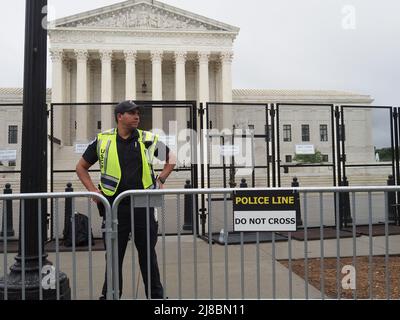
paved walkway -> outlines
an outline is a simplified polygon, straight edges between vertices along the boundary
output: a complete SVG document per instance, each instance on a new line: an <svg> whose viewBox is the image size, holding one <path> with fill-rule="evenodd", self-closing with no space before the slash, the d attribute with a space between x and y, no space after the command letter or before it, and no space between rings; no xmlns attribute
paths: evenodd
<svg viewBox="0 0 400 320"><path fill-rule="evenodd" d="M287 269L278 261L288 258L289 242L276 242L274 251L271 243L261 243L258 251L256 244L247 244L243 246L243 251L240 245L233 245L225 246L217 244L211 245L200 239L195 239L191 236L181 236L180 241L180 258L178 247L179 237L166 237L164 243L161 236L157 245L159 265L167 296L171 299L223 299L227 298L232 299L291 299L321 299L321 292L316 288L305 284L304 280ZM83 300L92 298L97 299L100 293L104 277L105 251L94 251L92 255L92 270L89 272L89 252L76 252L76 277L74 282L72 253L60 253L60 260L61 270L69 276L71 288L76 287L76 299ZM144 290L137 263L132 264L132 246L129 242L124 265L124 290L123 299L145 299ZM370 238L366 236L356 237L356 252L358 256L368 255L370 250ZM353 256L354 242L352 238L339 240L340 256ZM303 241L291 240L292 259L303 259L305 252L305 245ZM373 237L372 242L372 250L374 255L385 255L386 237ZM336 239L324 240L324 257L336 257L338 243ZM308 241L306 249L309 258L321 257L321 241ZM388 240L390 254L400 254L400 236L390 236ZM8 267L14 263L15 254L8 254ZM56 258L54 253L49 253L49 259L55 264ZM92 297L90 295L90 274L93 280ZM0 276L3 276L3 262L0 268ZM257 252L259 252L259 266L257 262ZM161 253L164 245L166 255ZM138 255L134 249L136 261ZM274 256L278 260L274 265ZM1 262L4 255L0 255ZM259 278L256 276L259 269Z"/></svg>

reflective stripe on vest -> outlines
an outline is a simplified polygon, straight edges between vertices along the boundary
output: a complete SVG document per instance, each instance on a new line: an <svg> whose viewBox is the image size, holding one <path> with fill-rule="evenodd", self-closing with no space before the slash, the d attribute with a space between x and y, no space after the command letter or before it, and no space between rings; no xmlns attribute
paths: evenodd
<svg viewBox="0 0 400 320"><path fill-rule="evenodd" d="M97 152L99 160L101 175L100 185L104 194L108 196L113 196L117 191L121 178L121 170L119 162L117 147L117 129L113 129L97 135L98 144L97 145ZM154 156L155 147L158 140L158 136L151 133L140 130L138 130L139 136L138 140L141 152L142 160L142 181L144 189L148 189L153 187L153 178L152 163ZM151 142L153 143L146 149L144 142Z"/></svg>

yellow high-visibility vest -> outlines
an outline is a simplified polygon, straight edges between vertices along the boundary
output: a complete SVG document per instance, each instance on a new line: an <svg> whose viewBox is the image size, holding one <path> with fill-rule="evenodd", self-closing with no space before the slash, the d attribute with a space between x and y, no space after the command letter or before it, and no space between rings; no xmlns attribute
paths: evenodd
<svg viewBox="0 0 400 320"><path fill-rule="evenodd" d="M98 134L97 138L97 153L99 161L101 173L101 180L100 184L101 190L106 196L113 196L117 191L121 178L121 171L117 149L117 129L112 129ZM150 132L144 131L138 129L139 136L138 141L140 147L142 162L142 181L144 189L148 189L153 187L153 171L152 166L156 145L158 141L158 135L155 135ZM145 142L151 142L150 146L146 149Z"/></svg>

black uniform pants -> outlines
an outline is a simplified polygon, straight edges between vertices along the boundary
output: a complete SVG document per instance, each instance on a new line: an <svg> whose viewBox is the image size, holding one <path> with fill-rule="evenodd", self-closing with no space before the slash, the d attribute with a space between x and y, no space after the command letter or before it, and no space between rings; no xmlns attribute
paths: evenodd
<svg viewBox="0 0 400 320"><path fill-rule="evenodd" d="M148 266L147 231L146 208L134 208L134 240L138 253L139 263L146 294L149 298L148 289ZM154 212L154 208L149 208L150 236L150 263L151 299L163 299L163 288L161 283L155 248L158 237L158 222L155 221ZM119 293L121 298L123 285L123 276L122 271L123 261L131 231L131 218L130 205L120 204L118 212L118 241L119 275ZM106 296L107 288L107 283L105 279L102 292L103 296ZM105 235L103 232L103 238L105 243Z"/></svg>

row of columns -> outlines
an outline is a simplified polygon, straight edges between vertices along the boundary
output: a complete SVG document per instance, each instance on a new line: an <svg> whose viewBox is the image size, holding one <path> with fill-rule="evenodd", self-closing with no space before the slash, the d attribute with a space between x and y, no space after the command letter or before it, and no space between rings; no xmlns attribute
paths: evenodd
<svg viewBox="0 0 400 320"><path fill-rule="evenodd" d="M112 64L113 50L100 50L101 68L101 103L113 102L112 91ZM63 57L64 53L62 49L54 49L50 51L53 65L52 86L52 103L64 103L63 92ZM88 102L87 71L89 54L87 50L75 50L74 52L77 63L77 79L76 102L83 103ZM175 83L175 100L186 101L186 71L187 51L176 51L174 55L176 72ZM232 102L232 79L231 66L233 56L232 52L224 52L220 54L221 66L221 101L226 102ZM136 72L137 50L125 50L124 54L126 65L126 100L136 100ZM210 52L198 52L199 70L199 101L204 103L210 101L209 86L209 70ZM152 101L162 101L162 71L163 51L151 51L152 71ZM77 117L76 141L84 141L88 139L88 108L80 108L79 117ZM113 106L102 106L101 113L102 128L112 128L114 125ZM163 120L161 108L153 108L153 128L162 128ZM178 109L176 116L179 124L185 127L186 121L186 109ZM55 130L55 137L62 140L65 123L61 120ZM54 118L63 119L62 108L55 108Z"/></svg>

